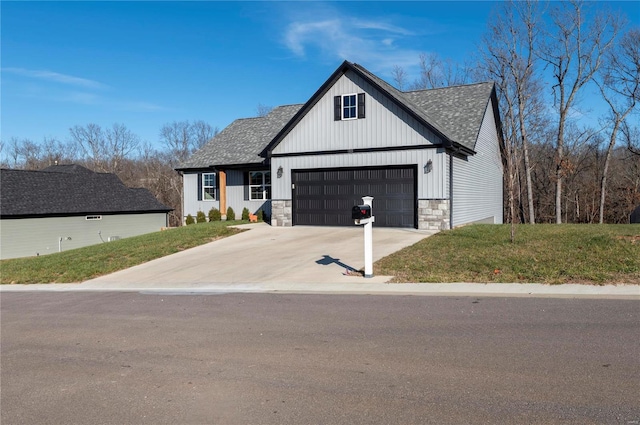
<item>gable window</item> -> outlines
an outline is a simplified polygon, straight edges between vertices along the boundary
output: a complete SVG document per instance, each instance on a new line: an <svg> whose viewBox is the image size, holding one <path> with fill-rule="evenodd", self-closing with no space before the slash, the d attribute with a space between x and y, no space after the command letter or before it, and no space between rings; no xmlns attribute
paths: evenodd
<svg viewBox="0 0 640 425"><path fill-rule="evenodd" d="M359 93L357 94L348 94L334 97L334 118L336 121L345 120L349 120L365 118L365 93Z"/></svg>
<svg viewBox="0 0 640 425"><path fill-rule="evenodd" d="M342 104L343 102L342 111L342 120L349 119L354 119L357 117L356 113L357 109L356 98L356 94L346 95L342 96Z"/></svg>
<svg viewBox="0 0 640 425"><path fill-rule="evenodd" d="M216 200L216 173L202 173L202 200Z"/></svg>
<svg viewBox="0 0 640 425"><path fill-rule="evenodd" d="M256 171L249 173L249 188L250 200L266 200L271 199L271 171Z"/></svg>

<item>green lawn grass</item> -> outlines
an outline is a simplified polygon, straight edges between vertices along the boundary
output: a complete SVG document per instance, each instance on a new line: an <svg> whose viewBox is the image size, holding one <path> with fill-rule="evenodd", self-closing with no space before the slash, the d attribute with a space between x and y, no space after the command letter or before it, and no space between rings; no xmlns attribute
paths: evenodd
<svg viewBox="0 0 640 425"><path fill-rule="evenodd" d="M640 225L536 225L517 225L515 244L510 242L510 225L473 225L441 232L376 262L373 269L376 274L396 276L394 282L525 282L555 284L570 283L605 284L616 284L621 283L640 284Z"/></svg>
<svg viewBox="0 0 640 425"><path fill-rule="evenodd" d="M201 223L139 236L43 256L2 260L0 264L0 284L33 283L64 283L79 282L127 268L155 259L241 232L242 230L228 226L246 223L241 221L221 222Z"/></svg>

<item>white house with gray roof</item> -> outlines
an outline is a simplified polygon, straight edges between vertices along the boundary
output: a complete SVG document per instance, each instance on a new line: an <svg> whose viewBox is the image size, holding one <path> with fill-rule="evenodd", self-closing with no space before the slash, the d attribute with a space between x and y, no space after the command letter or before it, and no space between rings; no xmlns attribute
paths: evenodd
<svg viewBox="0 0 640 425"><path fill-rule="evenodd" d="M252 212L262 209L269 217L273 226L312 225L337 226L352 225L351 207L361 203L362 196L374 196L373 213L376 217L376 226L445 229L470 223L503 223L503 167L500 145L502 135L494 84L489 82L427 90L401 92L359 65L345 61L305 104L275 107L267 116L236 120L177 169L184 175L184 215L217 208L224 212L229 205L237 212L246 206Z"/></svg>
<svg viewBox="0 0 640 425"><path fill-rule="evenodd" d="M115 174L97 173L78 165L56 165L40 171L0 169L0 259L43 255L153 232L167 226L167 213L172 210L158 201L147 189L126 187Z"/></svg>

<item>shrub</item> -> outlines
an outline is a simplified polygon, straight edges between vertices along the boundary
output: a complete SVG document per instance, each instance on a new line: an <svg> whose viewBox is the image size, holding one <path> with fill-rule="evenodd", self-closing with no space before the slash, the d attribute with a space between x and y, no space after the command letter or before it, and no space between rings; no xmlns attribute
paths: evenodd
<svg viewBox="0 0 640 425"><path fill-rule="evenodd" d="M245 207L242 212L242 220L249 220L249 216L250 214L249 210Z"/></svg>
<svg viewBox="0 0 640 425"><path fill-rule="evenodd" d="M264 214L262 209L261 209L259 210L258 211L256 215L257 215L258 222L259 221L264 221Z"/></svg>
<svg viewBox="0 0 640 425"><path fill-rule="evenodd" d="M214 208L212 208L209 212L208 214L209 222L216 221L221 221L221 213L218 209Z"/></svg>
<svg viewBox="0 0 640 425"><path fill-rule="evenodd" d="M196 222L198 223L202 223L206 222L206 217L204 212L202 211L198 211L196 217Z"/></svg>
<svg viewBox="0 0 640 425"><path fill-rule="evenodd" d="M235 219L235 214L234 210L230 207L229 208L228 206L226 215L227 217L227 221L234 221Z"/></svg>
<svg viewBox="0 0 640 425"><path fill-rule="evenodd" d="M195 222L194 217L190 214L188 214L186 218L186 225L194 224Z"/></svg>

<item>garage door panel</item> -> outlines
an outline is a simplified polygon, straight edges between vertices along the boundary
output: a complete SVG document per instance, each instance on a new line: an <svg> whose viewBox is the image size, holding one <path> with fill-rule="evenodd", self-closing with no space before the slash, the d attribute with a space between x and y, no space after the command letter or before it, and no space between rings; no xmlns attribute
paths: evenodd
<svg viewBox="0 0 640 425"><path fill-rule="evenodd" d="M415 168L361 168L355 169L295 171L293 177L295 184L293 216L294 214L294 224L305 225L319 225L350 226L354 224L351 218L351 207L362 202L362 196L374 196L373 212L376 217L376 225L383 227L415 227Z"/></svg>

